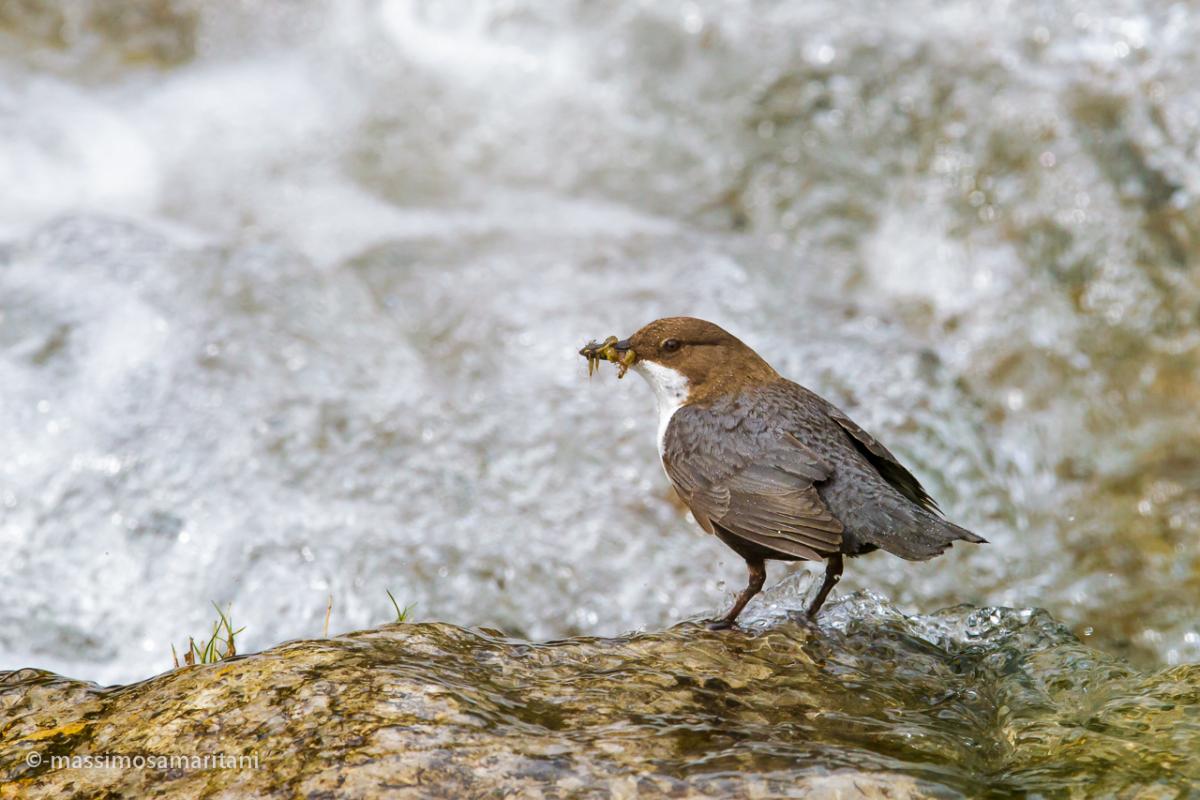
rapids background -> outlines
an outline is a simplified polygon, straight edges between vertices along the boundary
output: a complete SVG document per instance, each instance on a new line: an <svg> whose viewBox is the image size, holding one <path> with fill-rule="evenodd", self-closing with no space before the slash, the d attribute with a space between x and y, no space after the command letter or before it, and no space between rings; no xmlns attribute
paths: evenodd
<svg viewBox="0 0 1200 800"><path fill-rule="evenodd" d="M617 384L609 367L589 383L578 346L670 313L710 317L740 335L784 373L833 399L911 465L950 517L992 540L917 566L880 554L852 561L839 591L870 587L911 611L965 603L1046 607L1088 641L1145 665L1200 660L1200 21L1187 3L803 2L142 2L0 3L0 670L32 665L105 682L134 680L170 667L170 646L206 632L216 603L231 604L243 652L319 633L330 594L333 633L390 620L389 589L420 618L494 627L533 639L661 627L720 610L745 580L741 560L695 527L672 501L655 454L653 396L635 377ZM765 620L766 605L799 605L808 581L790 579L750 607L746 621ZM789 571L773 564L768 586Z"/></svg>

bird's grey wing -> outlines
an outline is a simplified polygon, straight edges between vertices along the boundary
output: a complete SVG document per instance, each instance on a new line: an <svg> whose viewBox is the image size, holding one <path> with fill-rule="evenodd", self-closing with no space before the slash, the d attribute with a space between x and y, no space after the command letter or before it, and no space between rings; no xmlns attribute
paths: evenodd
<svg viewBox="0 0 1200 800"><path fill-rule="evenodd" d="M859 426L843 412L831 404L827 404L827 413L850 437L855 447L890 485L911 501L936 514L941 514L936 502L922 486L914 475L881 443Z"/></svg>
<svg viewBox="0 0 1200 800"><path fill-rule="evenodd" d="M703 528L712 533L715 525L731 535L784 555L814 561L840 549L843 526L827 509L815 485L829 478L832 468L793 436L741 437L735 432L724 433L722 450L687 448L688 426L701 424L680 411L669 425L664 442L663 464L670 479Z"/></svg>

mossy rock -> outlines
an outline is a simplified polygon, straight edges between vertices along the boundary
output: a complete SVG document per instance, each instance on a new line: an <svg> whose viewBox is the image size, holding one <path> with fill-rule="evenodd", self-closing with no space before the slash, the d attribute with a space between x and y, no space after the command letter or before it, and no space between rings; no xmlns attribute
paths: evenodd
<svg viewBox="0 0 1200 800"><path fill-rule="evenodd" d="M105 688L31 669L0 674L0 797L429 797L970 796L1031 793L1168 796L1200 792L1200 665L1144 673L1083 645L1041 611L957 608L922 617L907 617L865 593L832 607L818 628L783 617L747 631L712 632L692 622L663 632L536 644L444 624L403 624L315 641L298 641L217 664L179 668L135 685ZM104 756L152 759L148 766L94 762ZM208 755L209 764L179 761Z"/></svg>

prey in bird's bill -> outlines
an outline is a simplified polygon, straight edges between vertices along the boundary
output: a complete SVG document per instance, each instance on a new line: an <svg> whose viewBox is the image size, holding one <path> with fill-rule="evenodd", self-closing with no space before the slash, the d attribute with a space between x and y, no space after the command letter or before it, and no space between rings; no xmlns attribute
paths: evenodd
<svg viewBox="0 0 1200 800"><path fill-rule="evenodd" d="M765 561L827 560L824 580L807 613L814 618L843 572L843 559L880 549L907 560L927 560L945 551L956 540L982 544L987 540L942 518L937 505L911 472L884 446L830 402L782 376L746 344L713 323L690 317L670 317L651 322L628 338L593 341L581 349L591 375L604 360L617 363L620 378L631 368L650 384L658 405L658 448L666 476L704 530L715 535L746 561L750 580L726 615L709 623L712 628L730 627L765 582Z"/></svg>

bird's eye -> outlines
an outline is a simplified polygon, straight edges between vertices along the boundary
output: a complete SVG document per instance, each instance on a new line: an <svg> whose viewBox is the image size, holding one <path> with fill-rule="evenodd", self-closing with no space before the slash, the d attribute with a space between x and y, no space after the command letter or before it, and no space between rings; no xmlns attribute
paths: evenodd
<svg viewBox="0 0 1200 800"><path fill-rule="evenodd" d="M660 348L663 352L670 353L676 352L681 348L682 344L679 339L672 338L668 338L661 343Z"/></svg>

